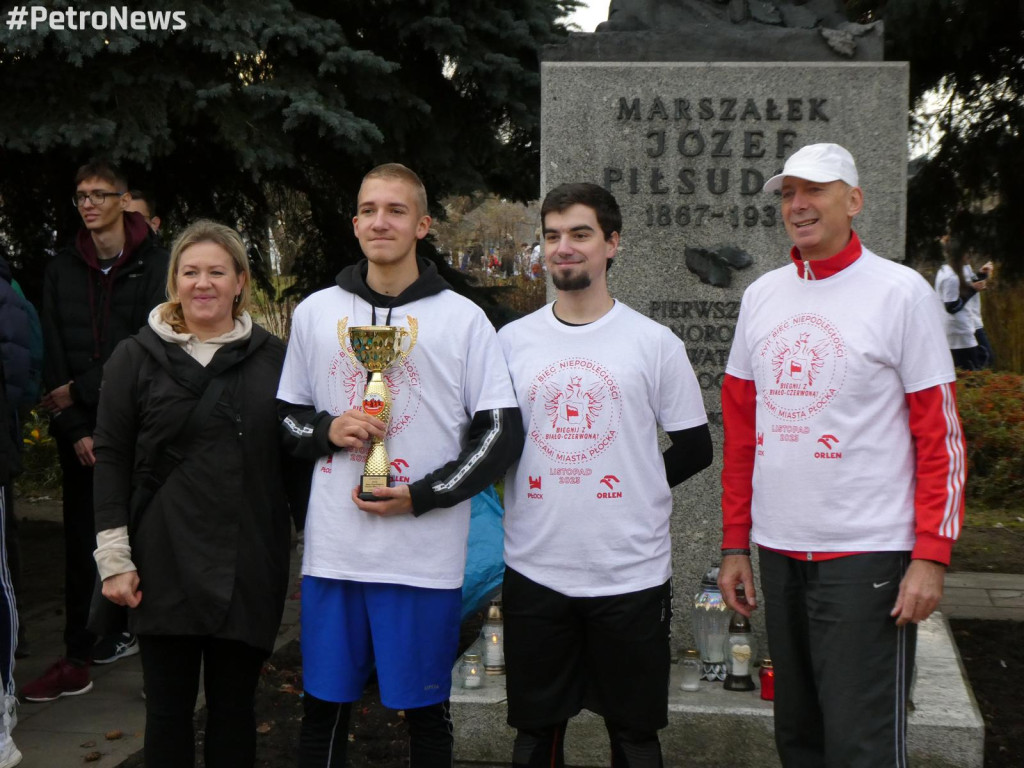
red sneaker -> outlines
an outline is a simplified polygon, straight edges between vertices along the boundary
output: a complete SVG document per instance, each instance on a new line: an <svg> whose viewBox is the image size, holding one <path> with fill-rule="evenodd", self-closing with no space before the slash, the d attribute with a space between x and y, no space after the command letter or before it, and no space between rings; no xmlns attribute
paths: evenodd
<svg viewBox="0 0 1024 768"><path fill-rule="evenodd" d="M76 666L64 658L60 658L41 676L35 680L23 686L21 694L26 701L35 702L45 702L54 700L63 696L72 696L86 693L92 689L93 685L90 676L88 665Z"/></svg>

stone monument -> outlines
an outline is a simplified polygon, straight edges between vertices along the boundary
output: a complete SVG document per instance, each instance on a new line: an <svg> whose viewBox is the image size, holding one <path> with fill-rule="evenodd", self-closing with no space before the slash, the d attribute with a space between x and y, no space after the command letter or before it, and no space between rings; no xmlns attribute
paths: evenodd
<svg viewBox="0 0 1024 768"><path fill-rule="evenodd" d="M882 26L846 23L833 0L613 0L609 19L593 34L573 34L566 45L545 47L542 64L541 194L564 181L594 181L613 191L623 210L622 246L610 279L613 294L634 308L671 328L685 343L704 395L716 442L717 463L676 490L673 526L675 586L674 652L694 646L687 607L703 573L718 560L720 532L721 383L743 291L756 277L787 262L789 245L780 217L778 196L761 192L764 181L780 170L786 157L805 143L832 141L846 146L856 158L867 202L855 225L865 244L885 257L903 259L907 153L908 65L882 61ZM785 435L764 435L765 440L784 439ZM754 629L763 631L758 611Z"/></svg>
<svg viewBox="0 0 1024 768"><path fill-rule="evenodd" d="M757 51L765 42L755 39L766 34L785 41L789 49L802 48L809 59L823 58L822 42L841 57L857 58L858 38L869 34L869 41L859 56L865 60L881 59L882 28L880 24L863 25L847 21L841 0L670 0L611 0L608 21L598 26L597 33L642 31L647 32L705 30L700 40L702 46L716 54L714 60L732 59L736 54L735 46L749 41ZM791 31L780 38L779 31L783 29Z"/></svg>
<svg viewBox="0 0 1024 768"><path fill-rule="evenodd" d="M882 61L882 26L849 25L831 0L612 0L609 19L596 34L573 34L566 45L545 48L542 64L541 195L563 181L594 181L614 192L624 213L622 244L609 277L614 295L673 330L684 341L701 386L717 444L718 461L674 493L673 548L675 598L674 651L693 646L688 606L705 570L719 559L720 531L721 382L744 289L761 274L788 262L789 242L780 219L778 197L760 192L763 181L781 170L787 156L804 144L829 141L844 144L857 160L866 206L854 224L866 245L881 255L902 260L904 245L907 151L908 66ZM779 766L772 735L772 706L752 693L726 692L721 685L703 683L699 693L682 693L677 668L670 683L669 727L660 733L666 766ZM923 766L977 768L982 764L983 724L960 670L948 627L937 613L921 629L909 738L912 759ZM504 679L495 678L476 691L452 688L457 759L507 765L514 733L505 724ZM601 719L586 711L571 720L566 738L567 763L578 766L607 765L607 737ZM787 434L768 434L763 440L785 439Z"/></svg>

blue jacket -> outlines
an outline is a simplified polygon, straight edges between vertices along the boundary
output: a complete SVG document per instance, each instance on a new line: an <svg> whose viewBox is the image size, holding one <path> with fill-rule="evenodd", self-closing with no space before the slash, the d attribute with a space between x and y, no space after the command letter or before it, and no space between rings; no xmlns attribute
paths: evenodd
<svg viewBox="0 0 1024 768"><path fill-rule="evenodd" d="M28 303L12 285L12 275L8 262L0 255L0 361L3 365L5 381L5 392L8 406L14 408L24 404L33 405L38 394L38 381L33 385L33 376L39 372L33 370L33 327Z"/></svg>

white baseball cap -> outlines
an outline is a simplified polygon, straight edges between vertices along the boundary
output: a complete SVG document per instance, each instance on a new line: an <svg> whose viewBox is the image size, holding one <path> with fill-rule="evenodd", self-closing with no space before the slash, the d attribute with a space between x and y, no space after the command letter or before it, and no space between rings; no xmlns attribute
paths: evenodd
<svg viewBox="0 0 1024 768"><path fill-rule="evenodd" d="M859 186L859 177L853 157L844 147L833 143L821 143L808 145L798 150L788 158L781 173L770 178L763 186L764 192L773 192L781 189L783 178L789 176L815 182L829 182L841 180L853 187Z"/></svg>

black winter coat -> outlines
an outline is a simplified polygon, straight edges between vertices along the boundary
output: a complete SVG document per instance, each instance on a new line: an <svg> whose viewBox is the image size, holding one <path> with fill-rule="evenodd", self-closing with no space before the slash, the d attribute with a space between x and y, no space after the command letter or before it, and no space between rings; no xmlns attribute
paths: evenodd
<svg viewBox="0 0 1024 768"><path fill-rule="evenodd" d="M153 307L165 300L169 256L139 213L125 213L126 240L124 256L108 274L103 273L95 259L83 253L83 244L90 235L83 229L74 243L61 250L48 265L45 274L42 320L45 346L44 390L48 392L73 380L72 395L75 404L51 419L51 431L71 442L92 434L98 402L102 368L116 346L144 326Z"/></svg>
<svg viewBox="0 0 1024 768"><path fill-rule="evenodd" d="M254 325L251 338L223 346L205 368L176 345L162 341L149 326L118 346L105 367L95 434L95 514L97 531L128 525L133 561L137 567L142 597L139 607L129 610L129 628L140 634L208 635L241 641L270 653L280 624L288 578L290 541L289 504L285 473L293 480L301 476L288 468L275 411L275 396L285 350L282 341ZM131 517L130 497L188 418L211 376L226 376L224 390L207 423L195 437L148 507Z"/></svg>

